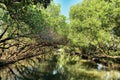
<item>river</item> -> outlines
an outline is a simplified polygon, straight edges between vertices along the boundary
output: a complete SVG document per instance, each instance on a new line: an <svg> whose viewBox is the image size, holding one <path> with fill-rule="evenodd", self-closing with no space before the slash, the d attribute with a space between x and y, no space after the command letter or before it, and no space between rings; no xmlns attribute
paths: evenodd
<svg viewBox="0 0 120 80"><path fill-rule="evenodd" d="M76 61L70 61L66 63L65 64L62 59L61 62L56 59L59 57L55 56L53 57L47 56L47 57L43 59L44 56L39 55L39 56L34 57L27 59L22 60L17 62L13 64L10 64L6 66L0 68L0 79L3 80L120 80L120 71L118 70L111 70L107 67L101 64L96 63L96 64L91 62L91 61L80 59Z"/></svg>

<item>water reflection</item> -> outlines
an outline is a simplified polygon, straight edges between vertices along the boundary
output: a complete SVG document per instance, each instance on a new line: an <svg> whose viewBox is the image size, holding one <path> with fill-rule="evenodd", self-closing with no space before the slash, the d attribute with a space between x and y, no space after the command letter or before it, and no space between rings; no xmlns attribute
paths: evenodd
<svg viewBox="0 0 120 80"><path fill-rule="evenodd" d="M106 67L104 65L97 63L97 67L98 71L99 71L103 69L104 70L106 70Z"/></svg>
<svg viewBox="0 0 120 80"><path fill-rule="evenodd" d="M0 74L1 78L0 80L120 80L120 72L118 71L111 70L109 71L103 70L104 66L101 64L94 64L90 63L87 61L82 61L82 60L80 61L75 64L67 64L64 66L60 64L57 64L56 60L57 61L55 57L51 58L53 59L43 60L39 58L42 56L38 56L30 59L27 59L17 62L14 64L9 65L5 67L2 67L0 70ZM89 67L92 67L87 65L90 64L94 66L91 68ZM99 70L101 71L98 71Z"/></svg>
<svg viewBox="0 0 120 80"><path fill-rule="evenodd" d="M52 74L55 75L62 72L62 65L60 64L58 68L55 70L53 70Z"/></svg>
<svg viewBox="0 0 120 80"><path fill-rule="evenodd" d="M0 80L57 80L55 79L60 78L60 80L61 80L63 79L58 76L63 74L60 74L60 72L62 68L62 66L60 65L57 70L58 74L57 75L53 75L52 72L56 67L55 68L56 64L54 61L49 60L47 61L48 60L44 61L39 61L37 56L37 58L36 58L31 58L30 60L26 59L27 60L20 61L12 65L7 65L9 66L0 69L0 75L2 79Z"/></svg>

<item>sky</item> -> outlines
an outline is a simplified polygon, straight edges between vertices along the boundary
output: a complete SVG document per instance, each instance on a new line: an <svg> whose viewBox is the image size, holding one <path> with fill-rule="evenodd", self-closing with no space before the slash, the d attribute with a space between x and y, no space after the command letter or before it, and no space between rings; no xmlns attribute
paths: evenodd
<svg viewBox="0 0 120 80"><path fill-rule="evenodd" d="M65 15L68 19L69 17L69 12L70 6L71 6L80 2L82 2L82 0L53 0L54 2L61 5L61 14Z"/></svg>

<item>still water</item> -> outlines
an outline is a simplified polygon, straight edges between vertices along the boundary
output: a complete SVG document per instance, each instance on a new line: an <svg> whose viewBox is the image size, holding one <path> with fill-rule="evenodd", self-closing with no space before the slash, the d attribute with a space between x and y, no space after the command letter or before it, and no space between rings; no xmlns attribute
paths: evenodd
<svg viewBox="0 0 120 80"><path fill-rule="evenodd" d="M7 65L9 66L1 67L0 70L0 76L1 80L120 80L120 71L118 70L107 70L106 66L104 66L101 64L93 64L90 62L86 60L79 59L78 61L72 61L63 64L63 62L57 61L57 57L56 56L47 58L45 59L41 59L41 56L37 56L29 59L22 60L13 64Z"/></svg>

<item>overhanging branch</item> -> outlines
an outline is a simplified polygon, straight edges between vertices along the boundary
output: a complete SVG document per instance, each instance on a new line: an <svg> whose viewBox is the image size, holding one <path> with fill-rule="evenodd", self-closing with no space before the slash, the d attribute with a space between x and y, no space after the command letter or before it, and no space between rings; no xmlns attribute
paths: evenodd
<svg viewBox="0 0 120 80"><path fill-rule="evenodd" d="M0 40L2 38L7 31L9 27L9 25L7 25L7 26L3 32L0 36Z"/></svg>

